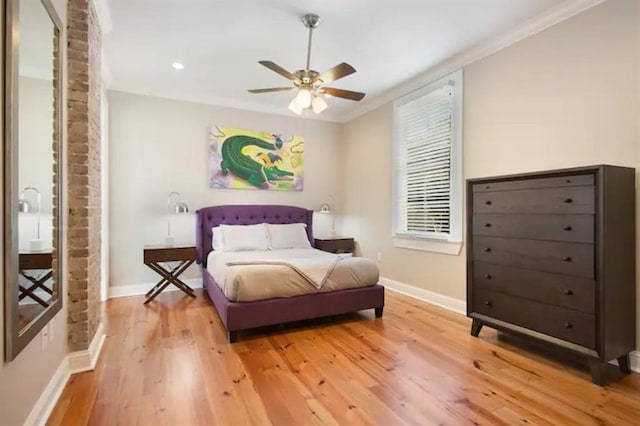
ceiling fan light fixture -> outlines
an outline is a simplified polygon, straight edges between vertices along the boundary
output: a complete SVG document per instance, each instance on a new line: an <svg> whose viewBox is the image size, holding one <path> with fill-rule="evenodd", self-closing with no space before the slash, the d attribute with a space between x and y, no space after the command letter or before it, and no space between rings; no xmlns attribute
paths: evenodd
<svg viewBox="0 0 640 426"><path fill-rule="evenodd" d="M257 61L263 66L289 80L294 84L288 87L275 87L260 89L250 89L249 92L254 94L298 90L294 99L289 105L289 109L297 114L301 114L305 109L313 109L317 115L328 108L324 95L354 101L360 101L365 97L365 93L330 87L326 85L356 72L355 68L347 63L343 62L322 73L318 72L310 67L312 40L313 30L318 27L320 20L319 16L314 14L307 14L302 17L302 22L309 31L308 38L306 64L305 68L292 72L286 70L272 61L265 60Z"/></svg>
<svg viewBox="0 0 640 426"><path fill-rule="evenodd" d="M312 100L312 96L310 91L306 89L300 89L296 97L296 100L300 107L304 108L308 108L311 106Z"/></svg>
<svg viewBox="0 0 640 426"><path fill-rule="evenodd" d="M326 102L323 98L319 96L315 96L312 101L312 106L313 110L317 115L328 108L328 106Z"/></svg>
<svg viewBox="0 0 640 426"><path fill-rule="evenodd" d="M302 112L304 108L298 103L298 100L297 95L290 103L288 107L289 109L290 110L298 115L300 115Z"/></svg>

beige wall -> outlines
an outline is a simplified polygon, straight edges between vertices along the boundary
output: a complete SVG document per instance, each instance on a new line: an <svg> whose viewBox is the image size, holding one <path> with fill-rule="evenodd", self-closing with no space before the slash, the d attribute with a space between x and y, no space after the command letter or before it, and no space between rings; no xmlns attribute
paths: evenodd
<svg viewBox="0 0 640 426"><path fill-rule="evenodd" d="M604 163L640 167L640 2L636 0L612 0L464 68L464 178ZM343 194L346 219L344 225L356 238L364 255L373 259L381 252L381 273L385 277L459 299L465 299L465 254L456 256L394 248L391 237L392 185L392 105L388 104L346 124L344 130L344 160L346 188ZM376 190L363 192L365 186Z"/></svg>
<svg viewBox="0 0 640 426"><path fill-rule="evenodd" d="M342 148L340 143L341 125L332 123L253 112L116 92L109 92L110 116L110 217L110 286L119 286L154 283L159 278L142 263L143 246L147 244L162 244L166 235L166 200L168 192L179 191L190 208L190 214L173 218L172 232L177 241L195 242L195 211L201 207L223 204L285 204L317 209L333 193L339 205L341 164L339 158ZM269 131L291 135L302 135L305 139L305 163L304 192L294 192L212 189L208 188L208 130L211 125ZM315 233L325 232L326 218L315 216ZM199 274L196 266L186 272L185 278L197 278Z"/></svg>
<svg viewBox="0 0 640 426"><path fill-rule="evenodd" d="M50 327L52 338L45 350L42 349L41 334L37 335L23 350L16 359L8 363L3 359L3 363L0 367L0 423L7 426L22 425L44 389L63 360L67 352L66 337L66 299L62 310L51 320ZM66 18L66 0L53 0L54 5L65 26ZM4 317L0 315L0 341L4 342ZM0 307L4 304L4 293L3 290L0 294ZM4 117L4 113L0 110L0 121ZM0 274L3 274L3 266L0 262ZM4 69L4 64L0 68L0 74ZM0 169L0 180L4 174ZM0 238L3 237L1 228L0 230ZM63 279L63 285L66 285L66 279ZM66 240L62 243L66 248ZM5 21L1 18L0 23Z"/></svg>

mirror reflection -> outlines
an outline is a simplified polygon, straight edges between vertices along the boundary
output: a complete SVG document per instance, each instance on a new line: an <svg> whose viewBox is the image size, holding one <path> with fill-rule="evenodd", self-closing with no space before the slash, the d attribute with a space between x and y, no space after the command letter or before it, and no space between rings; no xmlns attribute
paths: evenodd
<svg viewBox="0 0 640 426"><path fill-rule="evenodd" d="M55 143L56 129L54 67L56 52L57 30L41 0L19 0L18 95L17 99L18 109L18 189L19 193L18 210L18 228L19 260L18 325L20 330L24 330L45 311L59 297L56 277L53 270L53 216L55 172Z"/></svg>

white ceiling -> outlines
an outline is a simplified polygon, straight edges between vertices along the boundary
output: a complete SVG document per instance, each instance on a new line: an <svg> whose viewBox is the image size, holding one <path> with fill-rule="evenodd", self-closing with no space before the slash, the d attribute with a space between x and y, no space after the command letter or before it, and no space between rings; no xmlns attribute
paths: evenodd
<svg viewBox="0 0 640 426"><path fill-rule="evenodd" d="M506 32L569 0L108 0L113 28L103 39L105 55L110 71L113 89L291 115L287 108L292 92L256 95L247 93L246 89L289 85L288 80L259 65L258 60L272 60L291 72L304 67L308 32L298 18L305 13L312 12L321 16L321 25L314 33L310 68L321 72L343 61L355 66L357 73L336 82L331 86L366 92L367 96L360 104L370 102L389 89L414 77L446 59ZM328 100L330 108L321 114L323 119L337 120L353 112L359 103L333 98ZM176 61L183 62L185 69L177 72L170 65Z"/></svg>

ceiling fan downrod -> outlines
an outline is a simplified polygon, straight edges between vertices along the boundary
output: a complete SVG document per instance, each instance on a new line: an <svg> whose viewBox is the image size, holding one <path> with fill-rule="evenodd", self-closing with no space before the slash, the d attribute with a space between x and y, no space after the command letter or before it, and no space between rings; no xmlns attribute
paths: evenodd
<svg viewBox="0 0 640 426"><path fill-rule="evenodd" d="M310 58L312 43L312 38L313 30L319 26L320 20L319 16L315 14L310 13L304 15L301 19L304 25L309 29L308 46L306 66L305 71L309 72L310 68Z"/></svg>

